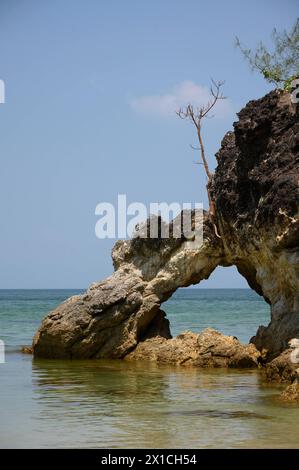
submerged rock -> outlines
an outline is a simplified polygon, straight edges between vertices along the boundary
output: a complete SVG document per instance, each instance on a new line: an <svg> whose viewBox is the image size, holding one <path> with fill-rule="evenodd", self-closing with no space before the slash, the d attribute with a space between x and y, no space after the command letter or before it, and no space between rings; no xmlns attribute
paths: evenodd
<svg viewBox="0 0 299 470"><path fill-rule="evenodd" d="M291 402L299 404L299 367L298 369L299 356L298 339L292 339L289 343L289 348L267 364L265 369L267 380L271 382L286 383L290 383L280 396L281 400L287 402Z"/></svg>
<svg viewBox="0 0 299 470"><path fill-rule="evenodd" d="M299 384L298 380L296 380L284 390L280 396L281 400L285 402L293 403L299 405Z"/></svg>
<svg viewBox="0 0 299 470"><path fill-rule="evenodd" d="M115 273L104 281L92 285L84 294L67 300L44 319L33 340L34 356L56 358L144 357L146 353L162 362L185 363L232 366L257 363L259 359L254 346L243 346L218 334L216 343L214 332L210 345L207 332L203 336L187 333L170 340L169 323L160 307L177 288L192 285L208 278L217 266L235 266L251 287L268 302L271 308L271 321L267 327L261 326L251 341L269 361L286 349L291 338L299 338L299 258L298 243L299 225L298 212L299 136L298 105L292 104L288 93L274 91L259 100L252 101L238 114L239 120L234 125L234 132L226 133L217 156L218 165L211 186L216 208L218 230L222 238L218 238L207 214L193 213L193 225L201 216L203 224L203 244L184 236L165 238L160 235L157 239L143 238L141 233L131 240L116 242L112 252ZM176 223L170 225L170 234Z"/></svg>
<svg viewBox="0 0 299 470"><path fill-rule="evenodd" d="M262 356L253 344L243 345L234 336L226 336L211 328L208 328L199 334L187 331L170 340L158 336L138 343L137 347L130 353L126 357L126 359L133 360L147 360L154 361L158 363L202 367L257 367Z"/></svg>
<svg viewBox="0 0 299 470"><path fill-rule="evenodd" d="M21 352L24 354L29 354L30 356L33 352L32 346L22 346L21 348Z"/></svg>
<svg viewBox="0 0 299 470"><path fill-rule="evenodd" d="M277 357L268 363L267 363L265 368L267 380L271 382L290 383L294 381L297 377L298 363L292 362L291 357L292 349L287 349L281 354Z"/></svg>

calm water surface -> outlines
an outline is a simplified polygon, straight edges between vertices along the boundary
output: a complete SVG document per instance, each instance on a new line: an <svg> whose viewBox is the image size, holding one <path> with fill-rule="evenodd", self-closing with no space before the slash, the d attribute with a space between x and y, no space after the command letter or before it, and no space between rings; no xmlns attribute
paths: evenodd
<svg viewBox="0 0 299 470"><path fill-rule="evenodd" d="M31 356L23 355L18 352L21 345L30 344L32 336L42 317L64 299L78 291L2 291L0 293L0 337L6 344L6 364L0 364L0 447L199 447L203 448L226 447L299 447L299 409L293 406L282 405L276 400L282 386L269 386L256 370L230 371L185 369L119 361L68 361L32 360ZM257 296L249 290L221 290L189 289L179 291L163 307L171 321L173 334L189 329L198 331L207 326L212 326L223 332L236 335L243 341L247 341L259 325L268 322L269 313L267 305Z"/></svg>

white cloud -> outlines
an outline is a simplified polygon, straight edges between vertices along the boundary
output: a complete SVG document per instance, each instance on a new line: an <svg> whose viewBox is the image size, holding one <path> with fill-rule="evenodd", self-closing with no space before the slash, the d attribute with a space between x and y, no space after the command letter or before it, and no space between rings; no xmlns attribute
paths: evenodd
<svg viewBox="0 0 299 470"><path fill-rule="evenodd" d="M132 109L140 114L154 116L167 117L172 116L181 107L183 107L190 103L196 106L200 106L206 104L211 98L210 92L209 88L197 84L192 81L188 81L186 80L177 85L168 93L160 95L151 95L135 98L130 101L130 105ZM224 117L228 115L230 111L230 103L228 99L224 100L220 100L215 106L213 113L216 117Z"/></svg>

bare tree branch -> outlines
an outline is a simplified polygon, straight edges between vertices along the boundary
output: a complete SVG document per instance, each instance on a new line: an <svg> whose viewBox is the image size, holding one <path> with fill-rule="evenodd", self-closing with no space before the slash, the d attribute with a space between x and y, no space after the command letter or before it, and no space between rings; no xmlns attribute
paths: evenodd
<svg viewBox="0 0 299 470"><path fill-rule="evenodd" d="M221 93L221 88L225 83L222 81L215 81L211 79L212 84L210 88L211 100L205 105L196 108L190 103L185 106L187 107L180 108L176 113L179 118L190 121L195 126L199 143L199 148L193 147L191 144L191 148L195 150L200 150L201 160L204 167L208 182L206 186L209 203L209 213L213 221L216 235L219 237L218 231L215 222L215 205L210 190L210 185L213 175L209 169L208 162L206 157L204 144L201 131L202 125L202 120L205 118L210 118L209 113L214 107L218 101L227 98Z"/></svg>

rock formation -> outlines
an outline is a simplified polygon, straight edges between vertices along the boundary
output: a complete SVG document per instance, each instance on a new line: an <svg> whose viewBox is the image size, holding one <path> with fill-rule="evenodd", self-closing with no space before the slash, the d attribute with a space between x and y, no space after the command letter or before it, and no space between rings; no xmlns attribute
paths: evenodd
<svg viewBox="0 0 299 470"><path fill-rule="evenodd" d="M238 114L239 120L234 126L234 132L229 133L224 137L221 148L217 155L218 165L214 178L213 189L216 202L219 228L221 232L227 264L235 264L237 269L247 280L249 285L271 305L271 322L267 327L261 326L252 341L261 350L266 349L272 358L286 348L289 340L294 337L299 337L299 280L298 271L299 265L298 242L299 225L298 212L299 138L298 105L292 104L289 93L274 91L259 100L252 101Z"/></svg>
<svg viewBox="0 0 299 470"><path fill-rule="evenodd" d="M261 361L261 355L257 350L253 344L243 345L234 336L226 336L211 328L208 328L199 334L196 334L188 331L183 333L172 339L167 339L160 336L156 336L139 342L135 349L125 357L127 359L132 360L147 360L159 363L201 367L222 367L241 368L258 367Z"/></svg>
<svg viewBox="0 0 299 470"><path fill-rule="evenodd" d="M291 383L297 379L298 363L292 362L291 357L292 350L288 348L282 353L274 359L266 364L265 369L266 377L269 382Z"/></svg>
<svg viewBox="0 0 299 470"><path fill-rule="evenodd" d="M140 340L156 336L171 338L169 323L160 307L161 303L168 299L177 288L195 283L208 277L221 261L222 249L219 239L215 237L213 227L201 213L193 213L193 220L204 217L203 243L185 239L183 236L179 238L142 238L138 236L128 241L118 241L113 248L112 255L115 272L104 281L94 284L82 295L73 297L67 300L45 318L33 341L33 349L35 357L63 358L122 358L134 349Z"/></svg>
<svg viewBox="0 0 299 470"><path fill-rule="evenodd" d="M280 399L285 402L294 403L299 404L299 367L298 369L299 361L299 339L292 339L288 344L289 347L286 349L279 355L265 365L266 378L270 382L287 383L289 384L280 396Z"/></svg>
<svg viewBox="0 0 299 470"><path fill-rule="evenodd" d="M299 384L298 380L296 380L283 391L280 397L282 401L292 403L298 404L299 406Z"/></svg>
<svg viewBox="0 0 299 470"><path fill-rule="evenodd" d="M292 104L288 93L273 91L261 99L249 102L238 115L239 119L234 125L234 131L227 133L216 156L218 163L211 187L217 213L217 225L221 238L217 237L207 215L193 212L193 224L203 217L203 244L184 236L164 238L143 238L137 230L135 237L127 241L118 241L113 248L112 255L115 272L104 281L94 284L82 295L70 298L47 316L33 339L33 349L35 357L64 358L140 358L146 356L153 360L178 364L187 363L199 366L250 366L259 364L260 356L254 346L270 361L285 349L290 338L299 337L298 220L299 129L298 106ZM209 276L218 265L225 266L235 265L250 286L271 305L271 323L267 326L261 326L252 340L252 345L243 346L234 339L208 330L199 335L185 333L172 340L168 321L160 307L177 288L198 283ZM177 220L169 226L171 234Z"/></svg>

